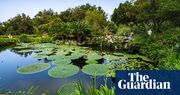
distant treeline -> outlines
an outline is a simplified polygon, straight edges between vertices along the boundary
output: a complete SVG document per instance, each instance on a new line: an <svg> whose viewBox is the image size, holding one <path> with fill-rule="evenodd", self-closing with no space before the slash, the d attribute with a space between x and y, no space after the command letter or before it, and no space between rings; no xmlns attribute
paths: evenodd
<svg viewBox="0 0 180 95"><path fill-rule="evenodd" d="M7 21L0 23L0 35L13 34L11 35L28 34L38 34L47 33L50 35L54 36L58 39L74 38L75 39L79 41L83 40L85 36L90 36L94 35L98 36L100 35L115 34L123 34L120 32L124 31L128 31L135 32L132 30L134 29L137 30L138 28L138 32L143 32L148 30L151 29L156 32L160 32L159 33L163 32L163 24L166 23L170 23L172 27L175 26L179 26L180 24L180 1L178 0L132 0L131 2L129 1L123 2L125 3L120 3L118 8L115 8L110 20L107 20L107 15L103 9L101 7L93 6L89 4L78 6L74 8L70 8L66 10L59 13L55 12L51 9L40 11L36 14L34 18L31 18L27 15L23 13L16 16L12 18ZM126 25L125 30L121 30L124 29L122 26ZM128 27L133 28L130 31Z"/></svg>

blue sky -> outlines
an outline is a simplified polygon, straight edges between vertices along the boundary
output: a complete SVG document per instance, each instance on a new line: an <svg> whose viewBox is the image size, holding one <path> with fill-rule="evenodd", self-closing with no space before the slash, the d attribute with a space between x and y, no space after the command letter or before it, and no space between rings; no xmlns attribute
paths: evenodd
<svg viewBox="0 0 180 95"><path fill-rule="evenodd" d="M2 22L8 20L8 19L13 17L17 15L18 14L24 13L30 16L30 17L34 17L34 16L37 12L42 10L44 9L48 9L50 8L59 13L60 12L69 8L73 8L73 7L88 3L90 3L92 5L100 6L105 10L108 15L111 15L113 12L114 8L118 7L119 3L127 1L125 0L0 0L0 22Z"/></svg>

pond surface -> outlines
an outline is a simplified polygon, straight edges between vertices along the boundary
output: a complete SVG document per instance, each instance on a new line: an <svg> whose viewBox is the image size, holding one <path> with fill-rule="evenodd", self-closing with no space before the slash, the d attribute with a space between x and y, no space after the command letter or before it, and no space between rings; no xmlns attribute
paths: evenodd
<svg viewBox="0 0 180 95"><path fill-rule="evenodd" d="M36 53L35 52L25 53L18 53L15 51L11 49L7 49L5 50L0 52L0 92L7 91L11 91L26 90L30 88L32 86L37 86L39 87L37 91L36 90L36 95L40 95L40 93L48 91L50 92L50 95L56 95L57 90L59 87L60 86L66 83L72 82L76 81L76 82L80 81L84 83L84 85L91 85L92 83L91 76L85 74L81 71L77 74L73 76L66 78L54 78L49 76L47 71L53 67L53 64L49 61L45 59L39 60L32 57L36 55ZM43 63L43 62L47 63L47 62L51 64L52 65L49 69L39 73L31 74L20 74L16 72L17 68L30 64L37 63ZM103 77L97 77L97 81L98 85L103 84Z"/></svg>
<svg viewBox="0 0 180 95"><path fill-rule="evenodd" d="M35 44L25 43L21 43L15 47L6 49L0 52L0 92L5 92L9 91L16 92L20 90L27 90L33 86L38 88L35 95L41 95L41 93L49 91L50 95L57 95L56 93L59 87L67 83L76 82L82 82L86 88L87 87L92 86L92 75L96 74L101 76L103 75L110 76L107 81L107 86L112 86L111 76L114 76L114 71L117 69L121 69L122 66L128 67L135 67L140 68L148 66L146 62L151 60L145 57L140 55L136 55L126 54L115 52L111 53L107 52L100 52L87 47L74 46L64 45L58 45L50 43ZM100 87L100 85L104 84L104 77L97 77L97 87ZM45 65L51 68L42 67ZM99 65L101 67L99 70Z"/></svg>

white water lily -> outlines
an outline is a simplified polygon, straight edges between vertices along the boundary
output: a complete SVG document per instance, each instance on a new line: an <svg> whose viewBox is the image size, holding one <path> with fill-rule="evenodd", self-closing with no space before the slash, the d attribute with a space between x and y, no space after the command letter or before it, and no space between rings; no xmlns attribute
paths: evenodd
<svg viewBox="0 0 180 95"><path fill-rule="evenodd" d="M147 31L148 35L150 35L151 37L152 33L152 30L151 29Z"/></svg>

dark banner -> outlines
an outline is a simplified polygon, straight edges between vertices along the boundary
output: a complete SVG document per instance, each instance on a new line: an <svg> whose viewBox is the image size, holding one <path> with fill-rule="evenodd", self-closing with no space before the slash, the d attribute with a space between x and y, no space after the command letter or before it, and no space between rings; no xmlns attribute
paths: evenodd
<svg viewBox="0 0 180 95"><path fill-rule="evenodd" d="M129 71L121 70L117 70L116 73L116 95L180 95L180 71L170 71L166 70L152 71L148 71L144 70L140 71L135 70Z"/></svg>

